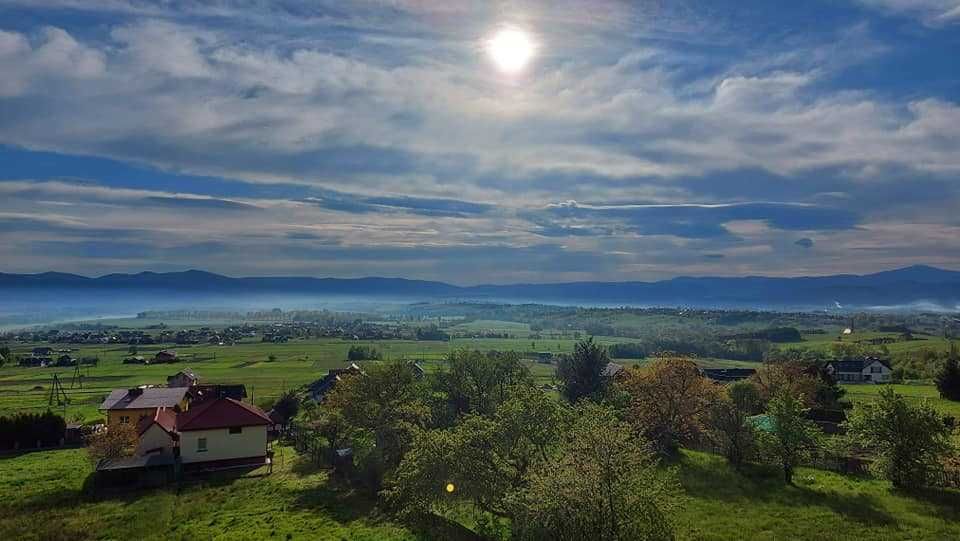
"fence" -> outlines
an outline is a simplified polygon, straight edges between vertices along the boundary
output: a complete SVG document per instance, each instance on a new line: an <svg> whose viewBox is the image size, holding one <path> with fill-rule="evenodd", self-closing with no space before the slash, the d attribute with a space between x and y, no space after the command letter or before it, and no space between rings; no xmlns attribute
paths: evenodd
<svg viewBox="0 0 960 541"><path fill-rule="evenodd" d="M865 457L833 453L819 449L799 465L805 467L836 472L847 475L869 475L872 460ZM724 448L708 440L701 440L685 444L683 448L719 455L724 455Z"/></svg>

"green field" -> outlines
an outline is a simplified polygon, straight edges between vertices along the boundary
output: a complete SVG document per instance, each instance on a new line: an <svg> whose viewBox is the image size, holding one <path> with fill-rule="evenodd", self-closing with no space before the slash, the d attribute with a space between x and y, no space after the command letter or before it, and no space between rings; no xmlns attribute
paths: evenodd
<svg viewBox="0 0 960 541"><path fill-rule="evenodd" d="M0 458L0 539L35 540L149 539L319 539L381 540L425 538L456 539L452 526L443 531L414 532L382 515L372 500L333 484L324 471L302 461L291 448L284 448L272 475L231 479L225 477L185 486L179 493L173 487L89 499L82 490L90 468L83 449L51 451ZM777 471L754 466L744 476L733 471L718 456L686 451L675 465L686 496L675 521L679 539L699 540L782 539L887 539L942 540L960 538L960 491L904 495L892 492L889 483L800 468L795 488L784 485Z"/></svg>
<svg viewBox="0 0 960 541"><path fill-rule="evenodd" d="M891 386L897 393L915 401L924 401L946 415L952 415L960 418L960 403L941 399L935 385L908 384L875 385L867 384L842 385L847 391L845 398L852 402L873 399L880 390Z"/></svg>

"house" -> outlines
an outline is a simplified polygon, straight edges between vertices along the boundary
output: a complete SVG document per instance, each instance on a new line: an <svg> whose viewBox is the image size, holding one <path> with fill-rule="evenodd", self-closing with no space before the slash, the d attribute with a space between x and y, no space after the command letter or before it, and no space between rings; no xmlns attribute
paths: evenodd
<svg viewBox="0 0 960 541"><path fill-rule="evenodd" d="M731 382L744 380L749 378L755 374L756 370L752 369L734 368L729 368L725 369L701 369L702 374L706 377L717 382Z"/></svg>
<svg viewBox="0 0 960 541"><path fill-rule="evenodd" d="M108 426L116 424L139 423L141 419L154 416L157 409L163 408L184 411L188 410L187 388L141 387L127 389L118 389L111 392L98 409L106 412Z"/></svg>
<svg viewBox="0 0 960 541"><path fill-rule="evenodd" d="M177 355L176 351L172 350L162 350L157 352L152 361L152 363L172 363L177 362Z"/></svg>
<svg viewBox="0 0 960 541"><path fill-rule="evenodd" d="M219 463L224 465L237 464L264 463L268 453L267 429L272 423L268 416L256 406L228 398L219 398L198 405L188 411L178 415L176 421L176 431L178 435L179 457L183 464L210 463Z"/></svg>
<svg viewBox="0 0 960 541"><path fill-rule="evenodd" d="M356 363L351 363L349 367L329 370L327 375L320 379L308 385L307 390L310 399L316 402L321 402L325 397L343 377L352 374L363 374L362 370Z"/></svg>
<svg viewBox="0 0 960 541"><path fill-rule="evenodd" d="M146 417L140 420L138 427L138 435L139 439L136 454L140 455L155 454L174 456L179 439L176 429L177 414L173 409L158 408L152 417Z"/></svg>
<svg viewBox="0 0 960 541"><path fill-rule="evenodd" d="M887 362L877 358L868 357L856 360L835 361L828 363L825 369L837 382L845 383L884 383L890 381L892 369Z"/></svg>
<svg viewBox="0 0 960 541"><path fill-rule="evenodd" d="M175 387L191 387L199 384L199 377L190 368L186 368L176 374L167 378L167 386L172 388Z"/></svg>
<svg viewBox="0 0 960 541"><path fill-rule="evenodd" d="M32 349L32 356L37 357L50 357L55 353L53 347L37 347Z"/></svg>

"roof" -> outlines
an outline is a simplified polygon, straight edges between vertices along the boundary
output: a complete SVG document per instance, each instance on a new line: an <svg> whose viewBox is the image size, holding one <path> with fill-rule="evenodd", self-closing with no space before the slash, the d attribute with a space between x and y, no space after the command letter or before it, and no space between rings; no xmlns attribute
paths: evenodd
<svg viewBox="0 0 960 541"><path fill-rule="evenodd" d="M230 398L240 401L248 396L244 384L207 384L205 385L196 385L190 389L190 394L195 401L204 401L217 398Z"/></svg>
<svg viewBox="0 0 960 541"><path fill-rule="evenodd" d="M623 366L613 362L609 362L604 368L601 373L601 376L606 377L614 377L620 373L624 368Z"/></svg>
<svg viewBox="0 0 960 541"><path fill-rule="evenodd" d="M273 424L270 418L261 410L255 406L229 398L221 398L198 404L179 416L177 428L180 432L196 430L203 430L244 426L256 426Z"/></svg>
<svg viewBox="0 0 960 541"><path fill-rule="evenodd" d="M162 408L172 408L184 401L188 388L147 387L142 389L119 389L112 391L100 406L99 410L145 409Z"/></svg>
<svg viewBox="0 0 960 541"><path fill-rule="evenodd" d="M756 369L742 368L711 369L706 368L701 370L705 377L709 378L716 381L736 381L746 379L752 376L756 373Z"/></svg>
<svg viewBox="0 0 960 541"><path fill-rule="evenodd" d="M178 376L183 375L191 379L198 379L198 376L193 372L191 368L186 368L171 376L167 378L169 380Z"/></svg>
<svg viewBox="0 0 960 541"><path fill-rule="evenodd" d="M890 365L885 361L878 358L869 357L863 359L839 361L833 361L828 364L833 366L837 372L862 372L863 369L875 362L891 369Z"/></svg>
<svg viewBox="0 0 960 541"><path fill-rule="evenodd" d="M153 417L141 420L138 426L138 434L142 435L151 425L156 424L169 434L173 435L176 431L177 413L170 409L158 408Z"/></svg>

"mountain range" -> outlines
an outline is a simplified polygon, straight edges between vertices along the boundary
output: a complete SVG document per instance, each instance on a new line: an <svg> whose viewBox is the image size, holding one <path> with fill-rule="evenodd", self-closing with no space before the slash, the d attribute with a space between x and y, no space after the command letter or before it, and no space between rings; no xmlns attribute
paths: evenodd
<svg viewBox="0 0 960 541"><path fill-rule="evenodd" d="M245 294L297 296L342 296L420 300L490 300L516 302L543 302L567 304L642 305L714 307L791 308L932 306L950 311L960 308L960 272L918 265L909 267L863 275L850 274L814 277L680 277L656 282L585 282L460 286L434 281L373 277L352 279L297 277L229 277L198 270L163 273L110 274L94 278L65 273L15 274L0 273L0 292L17 293L18 299L35 293L48 298L50 294L162 294L221 296Z"/></svg>

